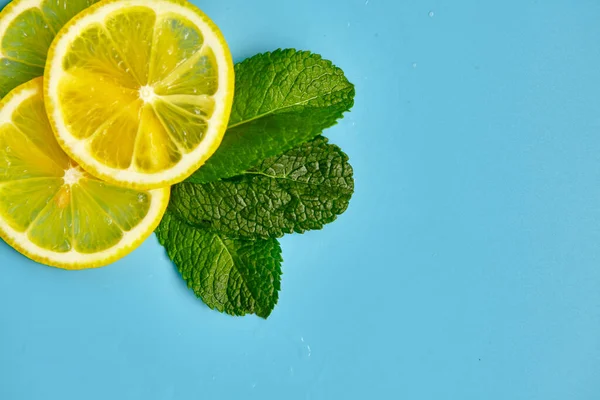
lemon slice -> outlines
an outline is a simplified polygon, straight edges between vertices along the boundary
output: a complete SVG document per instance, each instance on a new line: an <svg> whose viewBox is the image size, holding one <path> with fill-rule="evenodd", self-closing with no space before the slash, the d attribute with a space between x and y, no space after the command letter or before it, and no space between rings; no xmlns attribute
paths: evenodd
<svg viewBox="0 0 600 400"><path fill-rule="evenodd" d="M13 0L0 12L0 98L4 97L13 88L32 79L43 75L47 52L52 40L63 25L75 15L95 2L97 0Z"/></svg>
<svg viewBox="0 0 600 400"><path fill-rule="evenodd" d="M49 51L45 75L45 97L49 118L61 147L88 172L107 181L134 188L149 189L166 186L182 181L200 167L217 149L227 126L233 98L234 74L231 56L221 32L201 11L185 1L173 0L108 0L91 6L67 23L57 35Z"/></svg>
<svg viewBox="0 0 600 400"><path fill-rule="evenodd" d="M169 188L145 191L120 187L99 180L84 171L61 150L53 134L44 109L42 78L37 78L16 88L0 102L0 236L13 247L30 258L41 263L67 269L79 269L103 266L118 259L132 251L153 232L165 211L169 197Z"/></svg>

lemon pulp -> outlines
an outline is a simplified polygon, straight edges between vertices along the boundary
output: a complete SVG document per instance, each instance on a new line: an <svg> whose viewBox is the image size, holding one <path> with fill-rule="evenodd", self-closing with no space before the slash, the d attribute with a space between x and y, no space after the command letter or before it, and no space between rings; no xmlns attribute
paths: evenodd
<svg viewBox="0 0 600 400"><path fill-rule="evenodd" d="M0 98L4 97L8 92L17 86L43 74L48 49L53 39L62 26L78 13L98 0L12 0L0 13Z"/></svg>
<svg viewBox="0 0 600 400"><path fill-rule="evenodd" d="M77 269L102 266L112 262L130 252L151 234L160 221L168 202L169 189L147 191L125 188L101 181L86 172L63 152L54 136L44 109L42 77L15 88L0 104L0 235L10 244L24 254L37 261L62 268Z"/></svg>
<svg viewBox="0 0 600 400"><path fill-rule="evenodd" d="M60 31L49 52L46 70L46 93L48 113L58 139L64 150L88 172L108 181L136 188L156 188L179 182L195 171L218 147L227 125L233 97L233 66L228 48L218 28L202 13L187 2L176 0L110 0L92 6L77 16Z"/></svg>

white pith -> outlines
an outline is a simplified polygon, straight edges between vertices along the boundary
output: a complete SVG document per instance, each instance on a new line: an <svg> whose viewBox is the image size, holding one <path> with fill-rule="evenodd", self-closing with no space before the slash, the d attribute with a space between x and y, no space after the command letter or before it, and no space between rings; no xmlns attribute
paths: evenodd
<svg viewBox="0 0 600 400"><path fill-rule="evenodd" d="M146 85L141 87L139 91L139 95L140 99L144 101L144 103L153 103L156 97L156 95L152 86Z"/></svg>
<svg viewBox="0 0 600 400"><path fill-rule="evenodd" d="M55 121L55 132L61 143L89 172L96 172L101 177L137 187L155 187L168 182L174 183L172 178L193 172L192 168L213 149L215 141L219 140L227 122L224 117L230 111L225 108L231 105L225 100L232 90L229 78L230 74L226 73L229 58L219 38L213 31L214 27L210 25L208 19L179 4L168 2L149 2L145 0L125 0L117 2L103 4L95 9L93 13L85 16L74 22L54 43L55 60L47 60L47 95L52 106L48 110L52 112L51 118ZM182 15L198 27L204 36L204 46L211 47L218 64L218 90L213 96L215 108L211 118L207 120L208 128L204 138L197 147L188 153L183 153L180 161L171 168L159 172L151 173L138 171L134 163L127 169L112 168L95 159L88 150L89 142L75 137L64 124L59 98L58 87L63 73L62 58L71 44L83 29L91 24L103 23L111 13L133 6L140 6L152 9L157 15L157 22L165 13ZM142 100L151 103L155 95L151 87L143 86L139 93Z"/></svg>
<svg viewBox="0 0 600 400"><path fill-rule="evenodd" d="M148 212L138 225L129 231L123 232L123 236L119 242L111 248L91 254L77 252L73 249L65 253L55 252L41 247L31 242L27 236L27 231L23 232L18 231L11 227L4 219L0 217L0 232L6 241L18 250L28 256L48 265L75 269L92 267L98 267L110 262L134 249L141 241L153 231L160 220L168 202L169 189L146 190L150 197L150 204ZM42 78L37 79L18 87L6 97L4 102L0 106L0 125L12 123L12 115L21 103L34 96L42 96ZM64 182L69 185L73 184L81 178L83 173L76 167L65 170Z"/></svg>
<svg viewBox="0 0 600 400"><path fill-rule="evenodd" d="M66 170L65 171L65 175L64 173L63 180L65 185L74 185L78 183L79 181L83 176L83 171L78 167L72 167Z"/></svg>

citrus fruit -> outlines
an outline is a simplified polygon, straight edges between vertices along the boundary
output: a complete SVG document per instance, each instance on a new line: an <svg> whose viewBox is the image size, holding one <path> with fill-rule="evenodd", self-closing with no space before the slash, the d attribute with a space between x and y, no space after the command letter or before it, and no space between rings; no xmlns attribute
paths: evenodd
<svg viewBox="0 0 600 400"><path fill-rule="evenodd" d="M166 186L182 181L202 165L217 149L227 126L233 98L234 74L231 56L221 32L200 10L183 0L108 0L94 5L81 12L60 30L50 48L45 73L45 99L49 118L61 147L88 172L107 181L134 188L149 189Z"/></svg>
<svg viewBox="0 0 600 400"><path fill-rule="evenodd" d="M67 269L79 269L103 266L120 258L133 250L154 231L165 211L169 197L169 188L146 191L120 187L99 180L83 170L61 150L50 127L44 108L42 78L37 78L14 89L0 103L0 236L15 249L32 259L41 263Z"/></svg>
<svg viewBox="0 0 600 400"><path fill-rule="evenodd" d="M43 75L47 52L52 40L63 25L75 15L95 2L97 0L13 0L0 12L0 98L4 97L13 88L32 79Z"/></svg>

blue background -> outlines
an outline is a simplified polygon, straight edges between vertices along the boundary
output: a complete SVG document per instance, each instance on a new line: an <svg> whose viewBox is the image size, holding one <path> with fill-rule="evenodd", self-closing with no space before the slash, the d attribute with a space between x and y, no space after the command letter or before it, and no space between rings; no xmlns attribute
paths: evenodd
<svg viewBox="0 0 600 400"><path fill-rule="evenodd" d="M209 310L188 291L154 237L128 258L101 270L67 272L36 265L0 243L0 399L324 399L445 399L580 400L600 398L600 43L600 3L596 0L458 0L302 0L204 0L195 2L222 27L237 62L258 52L284 47L311 49L340 65L357 88L356 108L326 134L349 154L355 170L356 192L348 212L322 231L283 238L284 276L279 304L267 322L256 317L234 318Z"/></svg>

